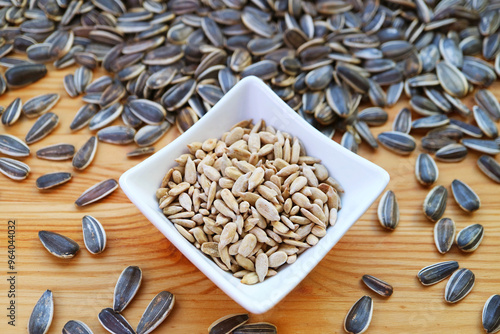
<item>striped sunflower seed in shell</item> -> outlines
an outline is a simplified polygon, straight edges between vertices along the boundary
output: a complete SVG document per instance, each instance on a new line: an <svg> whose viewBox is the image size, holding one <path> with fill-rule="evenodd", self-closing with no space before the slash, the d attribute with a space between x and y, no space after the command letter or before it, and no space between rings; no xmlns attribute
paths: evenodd
<svg viewBox="0 0 500 334"><path fill-rule="evenodd" d="M411 129L412 119L410 110L408 108L404 108L400 110L400 111L396 116L393 123L392 127L392 131L395 131L407 134L409 134L409 133Z"/></svg>
<svg viewBox="0 0 500 334"><path fill-rule="evenodd" d="M441 254L447 253L451 248L454 242L456 231L456 226L453 220L449 218L442 218L434 225L434 239L436 247Z"/></svg>
<svg viewBox="0 0 500 334"><path fill-rule="evenodd" d="M88 251L92 254L98 254L103 252L106 246L106 233L102 225L98 220L93 217L89 215L85 215L82 219L82 227L84 243Z"/></svg>
<svg viewBox="0 0 500 334"><path fill-rule="evenodd" d="M76 153L73 157L72 164L75 169L82 170L86 169L90 164L93 160L97 149L98 141L96 136L91 136L87 141Z"/></svg>
<svg viewBox="0 0 500 334"><path fill-rule="evenodd" d="M20 161L4 157L0 157L0 172L6 176L12 179L17 181L21 180L26 179L30 171L30 167L26 164Z"/></svg>
<svg viewBox="0 0 500 334"><path fill-rule="evenodd" d="M232 333L233 334L251 334L255 333L266 334L277 334L277 327L274 325L270 323L262 322L258 322L260 323L245 324L235 329Z"/></svg>
<svg viewBox="0 0 500 334"><path fill-rule="evenodd" d="M98 319L102 326L109 332L113 334L136 334L133 328L124 317L124 316L115 311L111 308L106 308L101 310L98 316Z"/></svg>
<svg viewBox="0 0 500 334"><path fill-rule="evenodd" d="M481 108L477 106L473 106L473 112L474 118L478 126L485 135L490 138L494 138L498 137L498 130L496 125L494 122L486 112Z"/></svg>
<svg viewBox="0 0 500 334"><path fill-rule="evenodd" d="M16 98L8 105L4 111L1 116L1 121L4 126L10 126L14 124L19 118L21 114L22 106L22 102L21 98Z"/></svg>
<svg viewBox="0 0 500 334"><path fill-rule="evenodd" d="M462 268L453 273L448 282L445 289L445 301L449 303L455 303L461 300L467 296L473 288L475 281L475 276L473 272L466 268Z"/></svg>
<svg viewBox="0 0 500 334"><path fill-rule="evenodd" d="M387 297L391 296L393 293L393 287L388 283L380 279L370 275L363 275L362 280L365 285L373 291L382 296Z"/></svg>
<svg viewBox="0 0 500 334"><path fill-rule="evenodd" d="M136 330L136 334L146 334L150 333L158 327L167 317L171 312L175 304L175 296L171 293L167 291L162 291L155 296L149 304L143 314L140 320Z"/></svg>
<svg viewBox="0 0 500 334"><path fill-rule="evenodd" d="M460 144L454 143L455 144L450 144L443 147L436 151L435 156L437 160L445 162L457 162L461 161L465 159L468 153L468 151L466 147Z"/></svg>
<svg viewBox="0 0 500 334"><path fill-rule="evenodd" d="M469 88L468 81L460 70L452 64L445 61L440 61L436 66L436 71L441 87L449 94L454 97L463 98L468 92Z"/></svg>
<svg viewBox="0 0 500 334"><path fill-rule="evenodd" d="M81 129L86 126L97 113L98 111L98 106L95 104L88 103L90 104L86 104L79 109L75 115L70 125L70 127L71 131L75 131Z"/></svg>
<svg viewBox="0 0 500 334"><path fill-rule="evenodd" d="M380 224L385 228L390 230L394 230L397 226L399 224L399 220L400 216L398 203L395 195L393 191L388 190L382 197L379 203L377 213Z"/></svg>
<svg viewBox="0 0 500 334"><path fill-rule="evenodd" d="M48 113L41 115L36 121L26 135L25 140L27 144L31 144L36 142L44 138L52 132L56 128L59 123L59 117L55 114L49 111Z"/></svg>
<svg viewBox="0 0 500 334"><path fill-rule="evenodd" d="M148 155L154 153L155 149L155 148L151 146L146 146L148 147L141 147L134 149L126 154L128 158L143 157L141 156Z"/></svg>
<svg viewBox="0 0 500 334"><path fill-rule="evenodd" d="M453 180L451 185L452 193L456 202L460 207L462 209L467 212L471 212L475 211L479 209L481 204L479 196L472 190L472 188L463 182L457 179Z"/></svg>
<svg viewBox="0 0 500 334"><path fill-rule="evenodd" d="M22 107L22 112L26 117L31 118L39 116L43 114L53 108L60 98L59 94L54 93L52 94L45 94L34 97L24 103Z"/></svg>
<svg viewBox="0 0 500 334"><path fill-rule="evenodd" d="M344 320L344 329L347 333L358 334L365 332L368 328L370 324L372 318L373 310L373 301L371 297L367 296L363 296L353 305L347 314Z"/></svg>
<svg viewBox="0 0 500 334"><path fill-rule="evenodd" d="M415 169L415 174L417 181L421 184L425 186L429 186L435 183L439 176L439 171L437 166L434 160L430 155L425 153L420 153L416 160Z"/></svg>
<svg viewBox="0 0 500 334"><path fill-rule="evenodd" d="M135 296L141 284L142 280L142 271L139 267L135 266L129 266L125 268L119 277L114 290L114 295L113 310L118 313L122 312Z"/></svg>
<svg viewBox="0 0 500 334"><path fill-rule="evenodd" d="M64 77L63 81L64 87L68 95L72 98L73 98L79 95L79 94L75 86L75 82L74 75L72 74L68 74Z"/></svg>
<svg viewBox="0 0 500 334"><path fill-rule="evenodd" d="M118 188L118 184L116 180L112 179L107 179L96 184L85 190L75 202L75 206L76 205L80 207L85 206L100 200L106 197L112 193L112 192Z"/></svg>
<svg viewBox="0 0 500 334"><path fill-rule="evenodd" d="M444 262L436 263L423 268L418 272L417 276L421 283L426 286L435 284L445 279L449 276L459 268L458 262L454 261L446 261Z"/></svg>
<svg viewBox="0 0 500 334"><path fill-rule="evenodd" d="M446 204L448 195L447 189L443 186L439 185L430 190L424 201L423 206L423 211L425 216L431 221L435 222L441 218L446 208Z"/></svg>
<svg viewBox="0 0 500 334"><path fill-rule="evenodd" d="M89 128L91 131L98 130L110 124L118 118L121 114L123 109L123 105L117 102L106 107L95 114L90 120L89 124Z"/></svg>
<svg viewBox="0 0 500 334"><path fill-rule="evenodd" d="M500 153L500 144L498 143L494 140L489 140L469 138L465 138L461 140L461 143L468 148L472 150L487 154L494 155Z"/></svg>
<svg viewBox="0 0 500 334"><path fill-rule="evenodd" d="M474 224L466 227L460 231L457 235L456 242L459 249L465 252L472 252L476 250L479 246L484 236L484 227L480 224Z"/></svg>
<svg viewBox="0 0 500 334"><path fill-rule="evenodd" d="M166 134L166 132L170 129L171 125L169 122L163 122L158 125L148 125L144 126L137 131L134 137L134 140L137 145L141 147L145 147L150 146L156 142L162 137Z"/></svg>
<svg viewBox="0 0 500 334"><path fill-rule="evenodd" d="M82 321L76 320L69 320L64 326L62 330L62 334L93 334L93 333L89 326L88 326L84 323Z"/></svg>
<svg viewBox="0 0 500 334"><path fill-rule="evenodd" d="M500 165L495 159L488 155L483 155L477 160L477 164L480 170L487 176L494 181L498 183L500 183Z"/></svg>
<svg viewBox="0 0 500 334"><path fill-rule="evenodd" d="M37 150L36 154L37 158L58 161L63 160L72 159L75 153L75 147L70 144L55 144L53 145L47 146Z"/></svg>
<svg viewBox="0 0 500 334"><path fill-rule="evenodd" d="M6 134L0 134L0 153L10 156L15 157L25 157L30 155L30 150L28 146L24 142L18 138L12 135Z"/></svg>
<svg viewBox="0 0 500 334"><path fill-rule="evenodd" d="M28 322L28 334L43 334L47 333L49 329L52 322L54 312L54 308L53 295L51 290L46 290L39 299L33 309Z"/></svg>
<svg viewBox="0 0 500 334"><path fill-rule="evenodd" d="M97 136L100 141L113 144L124 145L130 143L134 141L134 137L136 133L136 130L130 127L119 125L114 126L109 126L98 131Z"/></svg>
<svg viewBox="0 0 500 334"><path fill-rule="evenodd" d="M474 98L479 107L487 112L490 117L495 121L500 121L500 104L496 97L490 90L484 89L480 89L475 93Z"/></svg>
<svg viewBox="0 0 500 334"><path fill-rule="evenodd" d="M40 176L36 181L36 187L40 190L44 190L53 188L63 184L71 180L72 176L71 173L63 172L53 172L55 173L51 173Z"/></svg>
<svg viewBox="0 0 500 334"><path fill-rule="evenodd" d="M18 88L26 86L31 84L39 80L44 77L47 73L47 69L45 65L42 64L24 63L12 67L7 69L4 74L7 83L10 88Z"/></svg>
<svg viewBox="0 0 500 334"><path fill-rule="evenodd" d="M54 232L46 231L39 231L38 236L42 244L47 250L48 252L57 257L66 259L74 257L79 250L79 245L73 240L63 235Z"/></svg>
<svg viewBox="0 0 500 334"><path fill-rule="evenodd" d="M398 154L403 155L408 155L415 150L416 146L415 139L411 136L405 133L394 131L386 131L388 132L383 132L378 135L378 140L383 146L392 151Z"/></svg>
<svg viewBox="0 0 500 334"><path fill-rule="evenodd" d="M232 314L223 317L215 321L209 326L208 331L209 334L223 334L230 333L247 322L248 322L249 318L248 314Z"/></svg>
<svg viewBox="0 0 500 334"><path fill-rule="evenodd" d="M484 330L488 333L497 333L500 329L500 295L496 294L488 298L484 305L482 313L482 323Z"/></svg>

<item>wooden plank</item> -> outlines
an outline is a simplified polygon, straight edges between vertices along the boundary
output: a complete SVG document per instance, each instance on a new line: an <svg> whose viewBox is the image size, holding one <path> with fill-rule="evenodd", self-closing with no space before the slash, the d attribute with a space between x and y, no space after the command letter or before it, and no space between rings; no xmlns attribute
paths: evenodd
<svg viewBox="0 0 500 334"><path fill-rule="evenodd" d="M53 110L60 116L60 125L50 136L30 146L34 154L23 160L31 166L32 172L27 180L18 183L0 176L0 206L2 230L0 238L1 267L2 277L7 276L7 220L16 219L16 328L8 326L5 315L1 323L2 333L17 333L25 330L32 308L45 289L52 289L55 300L55 317L49 333L59 333L66 322L72 319L84 321L97 333L105 333L96 316L102 308L111 306L114 286L121 271L128 265L138 265L143 269L144 279L138 294L123 313L135 328L148 302L159 292L166 289L176 295L177 304L172 313L157 331L172 333L203 333L213 321L227 314L245 311L200 272L156 230L128 200L120 189L100 203L82 208L75 207L74 200L86 189L97 182L109 178L116 178L142 159L127 159L125 155L134 145L121 146L99 143L95 161L83 172L73 171L73 180L57 189L41 192L34 187L35 179L45 173L59 171L72 171L71 161L55 162L41 160L33 157L36 150L47 145L64 142L80 147L93 133L87 129L72 133L69 128L72 118L82 103L79 98L70 99L63 89L62 78L75 68L60 71L50 70L46 78L26 88L9 92L0 97L0 105L5 106L18 95L25 101L36 95L52 92L61 93L61 100ZM491 294L500 292L497 240L500 236L498 186L481 173L476 165L479 154L471 152L465 161L454 164L438 162L440 173L438 183L450 188L451 180L459 178L471 186L481 197L483 207L473 215L462 212L450 195L445 215L454 219L459 230L473 222L485 225L486 235L480 248L472 254L461 253L455 246L449 254L440 255L433 244L433 224L422 215L422 202L428 191L414 180L414 162L421 148L408 157L400 157L382 148L374 151L362 144L359 154L387 169L391 176L389 188L396 192L401 210L401 223L395 232L382 230L377 220L375 203L304 281L272 310L262 315L251 315L251 322L268 321L277 325L280 333L343 333L343 320L347 311L357 299L366 294L374 298L374 313L370 333L482 333L480 315L484 303ZM72 260L61 260L48 254L38 240L37 231L44 229L60 232L76 240L83 247L81 217L90 214L100 220L108 233L108 247L102 255L92 255L84 249ZM477 282L471 294L456 305L447 305L443 298L445 283L423 288L415 276L419 269L429 264L446 260L458 260L461 266L475 271ZM360 281L362 274L372 274L393 284L395 291L392 297L384 299L369 291ZM23 118L10 128L2 127L0 131L23 138L35 120ZM386 125L373 129L375 134L389 129L397 111L408 103L404 101L389 110L390 116ZM8 282L2 278L0 285L0 304L6 313ZM180 134L172 128L155 146L159 149L173 140ZM499 96L500 91L498 83L492 90ZM94 78L104 73L95 71Z"/></svg>

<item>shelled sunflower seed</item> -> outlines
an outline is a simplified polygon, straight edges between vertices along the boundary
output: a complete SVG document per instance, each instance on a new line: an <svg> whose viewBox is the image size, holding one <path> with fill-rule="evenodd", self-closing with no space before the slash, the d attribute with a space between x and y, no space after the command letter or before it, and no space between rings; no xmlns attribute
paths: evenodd
<svg viewBox="0 0 500 334"><path fill-rule="evenodd" d="M339 192L344 192L317 158L307 156L304 148L298 138L269 126L262 120L254 124L249 120L237 124L219 139L211 138L201 142L194 142L188 145L188 152L175 159L178 165L168 170L156 194L160 209L182 235L213 260L221 269L231 272L245 284L255 284L276 273L276 269L285 264L293 264L300 253L317 244L327 232L327 227L336 223L337 213L341 206Z"/></svg>

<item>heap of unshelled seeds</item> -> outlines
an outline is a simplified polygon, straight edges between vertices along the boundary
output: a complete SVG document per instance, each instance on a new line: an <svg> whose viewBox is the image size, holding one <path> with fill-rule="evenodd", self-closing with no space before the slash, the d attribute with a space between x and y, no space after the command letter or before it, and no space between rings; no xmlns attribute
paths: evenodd
<svg viewBox="0 0 500 334"><path fill-rule="evenodd" d="M208 111L241 78L251 75L261 78L293 109L329 138L337 131L343 131L341 144L355 153L362 140L376 150L379 143L398 154L411 154L418 144L411 134L426 131L420 145L427 152L418 157L415 171L419 182L426 186L435 183L439 174L432 155L439 161L454 162L466 159L469 149L484 153L477 161L478 169L495 182L500 183L500 164L491 156L500 153L500 142L496 123L500 118L500 103L487 88L500 76L500 0L322 0L312 1L290 0L124 0L10 0L0 0L0 66L8 68L0 78L0 93L30 84L44 77L49 69L59 69L78 64L80 68L64 78L64 86L71 97L80 96L87 104L77 112L70 127L74 132L87 126L97 133L76 154L74 145L64 144L42 148L37 153L37 158L55 160L73 159L73 168L82 170L92 163L99 141L116 144L136 143L139 147L128 154L135 156L153 153L153 145L175 123L182 133ZM59 123L57 114L50 111L59 99L59 94L45 94L24 102L17 98L0 108L1 121L7 129L23 115L27 118L39 117L23 141L10 135L0 135L0 152L15 159L0 157L0 172L15 180L25 179L31 170L28 165L16 159L30 155L29 145L49 135ZM447 189L437 185L425 200L425 215L432 221L440 219L446 206ZM399 221L399 211L394 193L384 196L378 213L383 226L394 229ZM404 108L397 114L392 130L374 137L369 127L385 124L389 116L384 109L398 102L403 93L410 99L410 109ZM455 233L454 222L442 217L435 227L436 245L441 253L450 249ZM98 183L83 194L76 205L86 205L101 199L118 187L113 179ZM478 207L477 196L465 183L458 181L451 187L456 200L464 210ZM474 250L483 238L482 226L471 225L456 237L461 250ZM483 325L489 334L499 329L499 299L494 296L486 302ZM37 180L38 189L48 189L63 184L71 178L70 173L54 173ZM357 310L362 310L368 323L371 318L371 300L364 298L348 313L358 320ZM93 71L99 65L110 74L92 81ZM460 99L473 93L476 106L466 104ZM346 330L356 333L368 326L353 328L346 319ZM441 266L431 266L423 272L442 272ZM470 285L471 275L460 275L467 278L462 287ZM28 59L12 56L13 52L27 55ZM373 106L361 109L366 103Z"/></svg>
<svg viewBox="0 0 500 334"><path fill-rule="evenodd" d="M294 263L300 253L317 244L320 238L326 235L327 227L335 224L341 201L338 192L343 192L341 186L331 177L320 159L308 156L298 138L269 126L262 120L254 124L249 119L235 125L219 139L212 138L201 142L194 142L188 145L189 152L176 159L178 165L168 170L156 195L160 207L165 215L174 225L181 235L210 257L222 269L231 272L245 284L255 284L274 274L281 265Z"/></svg>

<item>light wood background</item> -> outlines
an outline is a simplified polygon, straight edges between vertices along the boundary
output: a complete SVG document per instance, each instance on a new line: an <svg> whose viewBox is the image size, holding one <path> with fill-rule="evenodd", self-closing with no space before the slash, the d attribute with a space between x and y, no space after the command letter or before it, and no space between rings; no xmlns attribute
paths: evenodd
<svg viewBox="0 0 500 334"><path fill-rule="evenodd" d="M22 89L11 91L0 97L0 105L6 106L18 95L25 101L39 94L58 92L62 98L52 111L60 116L60 125L51 135L31 146L32 155L22 160L31 166L32 172L26 180L18 183L0 175L0 308L0 333L25 333L32 307L47 288L54 293L55 313L49 333L60 333L65 323L72 319L82 320L96 333L106 333L96 318L102 308L112 306L113 290L119 274L127 265L139 265L143 271L143 284L124 314L134 328L151 299L160 291L167 290L175 294L177 302L172 313L158 329L158 333L204 333L212 322L223 315L245 311L211 282L156 230L119 189L102 202L78 209L73 202L86 189L97 182L109 178L118 179L121 174L142 160L126 158L125 153L132 149L134 145L122 146L100 143L93 163L83 172L73 171L71 161L54 162L37 159L34 154L38 148L57 143L71 143L78 148L93 134L87 129L71 133L69 124L82 103L80 98L70 99L63 88L62 78L74 69L55 71L51 67L48 75L37 83ZM476 253L464 254L454 246L450 253L442 255L436 251L433 240L433 224L422 215L422 203L428 191L414 180L414 164L421 147L408 157L401 157L381 148L375 151L362 143L359 154L387 169L391 176L389 188L396 192L401 212L401 221L396 231L390 232L381 228L376 217L376 202L296 289L270 311L261 315L250 315L250 322L267 321L276 324L280 333L342 333L344 317L353 303L363 295L370 295L374 300L374 314L368 333L482 333L481 314L484 303L491 294L500 293L500 205L499 186L480 172L475 163L480 154L471 152L465 161L453 164L438 162L440 173L438 183L450 189L451 180L458 178L470 185L481 196L482 208L474 214L463 213L450 195L445 216L454 219L459 230L470 224L480 223L485 226L485 238ZM421 286L415 275L424 266L444 260L456 260L476 274L476 285L468 297L454 305L445 303L443 297L446 281L430 287ZM6 310L7 304L7 223L9 219L16 219L16 304L17 308L16 327L7 326ZM37 232L43 229L61 233L75 239L83 247L75 258L66 261L50 255L39 242ZM84 247L81 229L81 219L86 213L96 217L106 229L108 240L107 249L101 255L91 255ZM36 189L35 180L44 173L72 170L74 179L58 188L42 192ZM371 274L392 283L395 291L392 297L385 299L369 291L360 281L362 274ZM35 120L23 117L9 129L0 125L0 132L24 137ZM372 129L376 134L390 128L397 111L408 103L406 99L389 110L389 120L385 126ZM173 127L155 146L159 149L180 135ZM104 72L94 71L94 79ZM494 89L500 98L499 84Z"/></svg>

